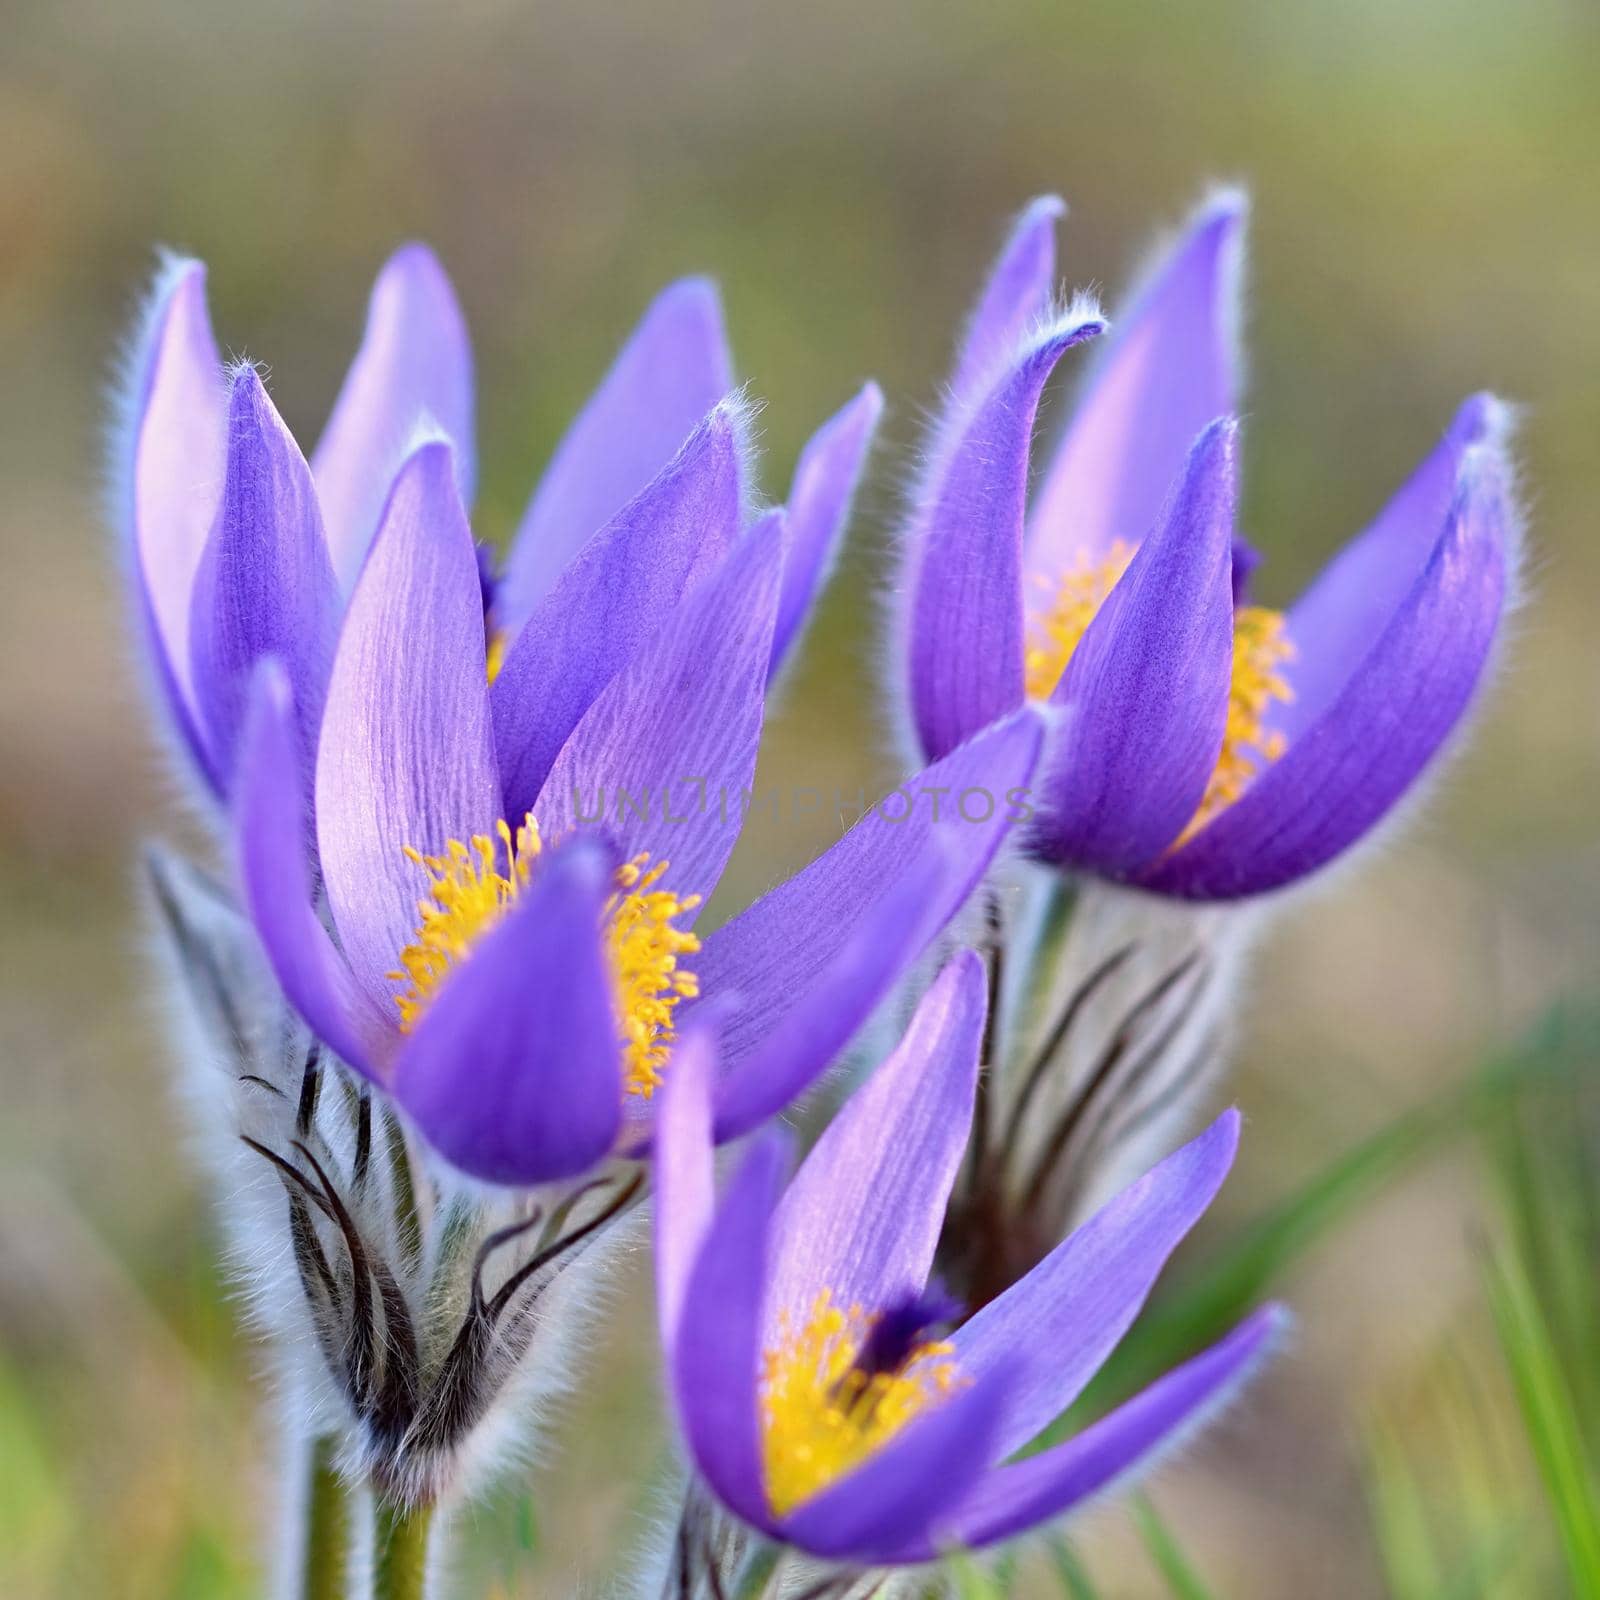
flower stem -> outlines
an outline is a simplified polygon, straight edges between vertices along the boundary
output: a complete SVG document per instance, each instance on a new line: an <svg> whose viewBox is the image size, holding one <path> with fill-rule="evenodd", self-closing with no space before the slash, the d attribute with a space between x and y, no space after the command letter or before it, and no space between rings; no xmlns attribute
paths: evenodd
<svg viewBox="0 0 1600 1600"><path fill-rule="evenodd" d="M426 1572L433 1506L405 1507L380 1498L374 1507L374 1539L373 1600L424 1600L426 1593Z"/></svg>
<svg viewBox="0 0 1600 1600"><path fill-rule="evenodd" d="M733 1600L758 1600L770 1593L770 1585L786 1549L779 1544L762 1541L755 1546L746 1560L733 1588Z"/></svg>
<svg viewBox="0 0 1600 1600"><path fill-rule="evenodd" d="M306 1486L305 1533L301 1594L302 1600L344 1600L351 1536L351 1511L349 1493L335 1466L335 1440L329 1436L318 1436L311 1441L309 1479Z"/></svg>

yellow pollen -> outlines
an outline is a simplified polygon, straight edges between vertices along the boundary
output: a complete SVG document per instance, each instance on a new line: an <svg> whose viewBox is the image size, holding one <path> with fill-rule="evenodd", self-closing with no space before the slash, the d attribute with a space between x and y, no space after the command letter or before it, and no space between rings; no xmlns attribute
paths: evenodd
<svg viewBox="0 0 1600 1600"><path fill-rule="evenodd" d="M1056 590L1050 604L1036 615L1024 660L1026 693L1031 699L1046 700L1055 689L1091 622L1134 556L1134 548L1123 541L1114 541L1103 561L1091 564L1083 555L1053 583L1041 579L1041 583Z"/></svg>
<svg viewBox="0 0 1600 1600"><path fill-rule="evenodd" d="M778 1344L764 1353L761 1386L763 1467L767 1497L776 1515L785 1515L864 1462L918 1415L966 1385L947 1340L920 1343L896 1372L863 1373L854 1363L877 1318L856 1306L842 1310L825 1288L817 1297L802 1327L794 1329L787 1314L780 1319Z"/></svg>
<svg viewBox="0 0 1600 1600"><path fill-rule="evenodd" d="M1296 655L1282 613L1258 606L1242 606L1235 611L1232 674L1222 749L1201 803L1177 844L1183 843L1228 806L1239 799L1262 767L1280 758L1287 746L1283 734L1266 729L1265 718L1272 704L1292 702L1294 693L1281 669Z"/></svg>
<svg viewBox="0 0 1600 1600"><path fill-rule="evenodd" d="M700 895L681 896L657 886L670 865L641 853L616 870L616 886L602 909L602 933L615 987L626 1092L648 1098L659 1084L675 1033L673 1014L681 1000L699 994L695 974L678 968L678 958L701 948L698 937L673 925L676 918L699 907ZM477 835L467 842L448 840L443 855L425 856L408 845L403 853L430 876L426 895L418 903L420 919L414 940L400 952L400 966L387 976L405 988L396 996L403 1033L412 1029L452 970L467 959L477 944L507 914L531 880L543 846L538 825L530 812L514 835L505 820L497 823L495 836Z"/></svg>
<svg viewBox="0 0 1600 1600"><path fill-rule="evenodd" d="M504 630L496 628L488 632L486 640L486 672L488 682L492 684L496 679L504 663L508 645L508 639Z"/></svg>

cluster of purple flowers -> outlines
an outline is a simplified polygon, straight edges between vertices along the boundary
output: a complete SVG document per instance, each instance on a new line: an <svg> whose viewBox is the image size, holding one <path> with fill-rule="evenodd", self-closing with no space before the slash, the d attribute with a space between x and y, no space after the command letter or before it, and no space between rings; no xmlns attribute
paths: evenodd
<svg viewBox="0 0 1600 1600"><path fill-rule="evenodd" d="M919 771L901 792L990 796L988 807L871 807L830 850L707 935L696 928L739 835L728 806L585 806L586 795L752 794L766 701L833 566L883 405L870 384L814 434L781 506L764 504L714 289L688 280L660 295L554 453L501 565L473 538L473 363L462 311L433 255L408 246L378 276L364 337L321 439L307 460L252 367L220 361L197 262L172 262L149 306L120 481L131 586L164 719L227 841L233 885L283 995L323 1049L397 1109L450 1173L477 1186L577 1185L607 1162L644 1162L653 1175L660 1338L682 1432L703 1487L747 1534L850 1569L930 1562L951 1547L983 1548L1078 1504L1148 1463L1238 1388L1282 1322L1273 1307L1065 1444L1018 1454L1085 1389L1228 1172L1239 1128L1233 1112L1112 1199L987 1305L965 1307L940 1288L935 1259L994 1032L992 966L962 944L963 910L1007 857L1183 900L1232 900L1291 885L1344 854L1410 793L1460 723L1482 679L1512 582L1516 539L1502 406L1472 398L1392 502L1286 613L1252 600L1256 552L1237 529L1239 280L1245 207L1230 193L1204 206L1110 330L1092 306L1055 300L1054 199L1024 212L974 310L905 520L891 620L890 696ZM935 954L943 962L895 1049L837 1114L785 1186L786 1138L762 1126L805 1093ZM1034 475L1035 413L1058 362L1093 339L1097 361L1048 463ZM755 1134L719 1200L712 1148Z"/></svg>

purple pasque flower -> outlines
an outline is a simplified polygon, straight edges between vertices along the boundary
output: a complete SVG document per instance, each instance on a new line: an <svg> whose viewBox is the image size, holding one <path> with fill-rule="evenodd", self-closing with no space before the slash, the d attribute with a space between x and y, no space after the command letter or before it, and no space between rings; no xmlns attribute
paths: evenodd
<svg viewBox="0 0 1600 1600"><path fill-rule="evenodd" d="M234 807L243 896L285 993L317 1034L352 1067L389 1090L434 1146L459 1169L493 1182L530 1183L571 1175L649 1138L656 1084L670 1076L677 1026L703 1004L729 1013L716 1117L727 1138L774 1114L826 1066L983 876L1019 811L993 790L1026 792L1043 733L1031 711L1003 722L922 775L934 803L904 802L869 814L824 856L701 942L693 924L731 854L752 788L775 628L785 600L786 516L774 511L744 532L735 414L718 407L666 470L577 557L608 566L614 614L529 621L548 630L552 676L505 718L496 715L512 664L490 685L479 566L447 443L423 444L401 468L347 609L328 681L311 784L301 775L292 683L276 661L259 674L241 755ZM631 600L651 563L679 562L699 577L622 660L603 664L613 633L632 625ZM324 909L313 901L304 795L310 790ZM989 807L939 805L937 795L988 792Z"/></svg>
<svg viewBox="0 0 1600 1600"><path fill-rule="evenodd" d="M916 745L931 759L1026 700L1067 710L1040 777L1043 817L1028 846L1040 859L1190 899L1228 899L1276 889L1322 867L1365 835L1422 776L1469 708L1491 653L1516 561L1519 525L1510 494L1506 409L1487 395L1468 400L1444 438L1370 527L1285 614L1250 603L1249 578L1258 556L1235 532L1239 311L1244 201L1230 192L1207 203L1149 277L1103 349L1079 405L1029 494L1030 449L1040 395L1062 354L1104 328L1090 307L1051 312L1056 201L1038 201L1022 216L978 304L908 529L896 656Z"/></svg>
<svg viewBox="0 0 1600 1600"><path fill-rule="evenodd" d="M766 1537L828 1561L862 1567L928 1562L952 1546L981 1548L1069 1510L1146 1466L1235 1392L1268 1349L1284 1315L1272 1306L1074 1438L1022 1460L1011 1460L1081 1393L1132 1323L1167 1258L1210 1203L1232 1163L1239 1125L1233 1112L1122 1192L1024 1278L966 1321L929 1278L948 1195L968 1142L986 1005L983 965L970 950L956 955L925 995L899 1047L842 1109L785 1187L786 1136L776 1129L760 1136L719 1200L712 1172L714 1050L707 1034L686 1045L666 1090L656 1153L656 1263L662 1343L679 1421L697 1472L725 1508Z"/></svg>
<svg viewBox="0 0 1600 1600"><path fill-rule="evenodd" d="M300 747L309 771L341 613L359 574L397 471L423 434L449 439L461 497L470 506L475 471L472 357L465 320L442 267L425 247L413 243L390 258L374 286L363 340L319 443L307 463L250 365L224 368L210 324L202 263L175 259L161 273L135 354L116 515L127 531L135 597L166 709L203 780L219 798L228 795L249 683L259 660L277 657L293 689ZM628 506L667 470L733 385L716 290L695 278L672 286L658 298L551 459L512 546L503 581L488 588L495 659L511 674L495 716L511 715L535 678L550 670L550 634L585 626L614 598L616 529ZM801 458L789 499L790 551L771 667L781 666L827 576L882 403L870 384L813 438ZM698 554L648 561L627 590L628 611L608 618L607 647L595 652L583 683L602 681L721 552L713 545ZM581 710L583 685L567 684L565 702Z"/></svg>

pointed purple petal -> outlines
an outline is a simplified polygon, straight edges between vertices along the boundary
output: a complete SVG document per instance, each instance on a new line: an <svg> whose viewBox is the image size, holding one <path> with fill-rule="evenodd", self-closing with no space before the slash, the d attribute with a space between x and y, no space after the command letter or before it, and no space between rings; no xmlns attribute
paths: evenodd
<svg viewBox="0 0 1600 1600"><path fill-rule="evenodd" d="M561 442L525 514L509 554L500 600L499 624L514 635L550 593L562 571L588 541L662 472L704 416L732 387L731 363L715 285L695 277L670 286L651 305L607 376Z"/></svg>
<svg viewBox="0 0 1600 1600"><path fill-rule="evenodd" d="M1055 225L1068 209L1058 196L1046 195L1034 199L1017 219L971 316L950 389L958 403L982 392L1002 364L1024 339L1030 327L1047 312L1056 279Z"/></svg>
<svg viewBox="0 0 1600 1600"><path fill-rule="evenodd" d="M611 1151L621 1126L622 1079L612 975L600 940L601 909L613 881L608 853L586 841L548 852L515 907L445 980L394 1061L394 1094L434 1147L459 1170L490 1183L531 1185L582 1174Z"/></svg>
<svg viewBox="0 0 1600 1600"><path fill-rule="evenodd" d="M747 535L712 576L691 591L639 654L597 697L561 751L533 808L548 838L561 838L597 812L604 812L601 825L626 860L643 851L673 867L662 887L709 896L739 836L737 808L731 816L718 797L743 795L753 783L763 715L766 670L784 557L782 513L773 513Z"/></svg>
<svg viewBox="0 0 1600 1600"><path fill-rule="evenodd" d="M972 1114L986 1004L986 977L982 961L970 949L957 953L926 992L900 1044L835 1116L790 1184L776 1213L773 1238L773 1276L767 1303L768 1341L784 1313L801 1323L821 1290L828 1289L837 1305L880 1309L922 1291L932 1264L950 1189L964 1152Z"/></svg>
<svg viewBox="0 0 1600 1600"><path fill-rule="evenodd" d="M244 900L280 986L315 1034L350 1066L368 1076L379 1079L396 1034L393 1012L379 1012L359 985L313 910L307 855L307 814L296 727L288 681L278 664L268 660L258 671L241 740L234 802L235 852Z"/></svg>
<svg viewBox="0 0 1600 1600"><path fill-rule="evenodd" d="M1390 622L1431 558L1452 506L1458 477L1467 450L1482 444L1502 446L1510 430L1507 408L1493 397L1482 393L1463 404L1441 442L1420 465L1368 529L1340 551L1288 613L1288 633L1297 653L1290 669L1294 700L1274 706L1273 725L1293 743L1329 709L1359 664Z"/></svg>
<svg viewBox="0 0 1600 1600"><path fill-rule="evenodd" d="M772 1212L789 1155L789 1142L782 1130L771 1130L756 1139L720 1203L690 1277L670 1361L670 1375L679 1420L698 1470L715 1494L738 1516L758 1529L770 1529L773 1521L764 1486L758 1390L762 1353L763 1310Z"/></svg>
<svg viewBox="0 0 1600 1600"><path fill-rule="evenodd" d="M834 945L829 964L810 980L804 1000L806 1025L774 1029L764 1034L718 1085L715 1100L715 1139L720 1143L735 1139L780 1112L810 1089L839 1058L922 952L930 937L925 910L947 892L947 881L954 867L942 849L933 849L926 858L909 866L901 878L859 916L845 941ZM707 1006L725 1005L728 1018L738 1016L741 996L724 989L703 1003Z"/></svg>
<svg viewBox="0 0 1600 1600"><path fill-rule="evenodd" d="M1022 531L1034 419L1043 387L1065 351L1101 332L1102 322L1074 312L1043 331L1001 372L983 398L946 419L933 449L932 466L905 537L909 580L906 652L912 712L923 752L936 759L1022 703L1024 692L1023 601L1021 591Z"/></svg>
<svg viewBox="0 0 1600 1600"><path fill-rule="evenodd" d="M1148 861L1177 836L1199 806L1222 745L1232 667L1231 549L1235 494L1235 424L1214 423L1198 440L1157 530L1149 536L1085 633L1052 698L1073 712L1041 778L1045 811L1029 849L1046 860L1120 873Z"/></svg>
<svg viewBox="0 0 1600 1600"><path fill-rule="evenodd" d="M346 957L376 1006L394 1007L395 986L388 977L419 924L418 903L427 889L427 874L403 854L406 846L437 856L450 840L489 834L502 816L489 715L484 633L476 553L458 494L449 446L435 441L418 450L401 470L349 605L328 689L316 777L317 837L328 898Z"/></svg>
<svg viewBox="0 0 1600 1600"><path fill-rule="evenodd" d="M1509 466L1493 444L1469 450L1462 467L1456 500L1430 561L1395 616L1323 717L1191 841L1139 876L1143 887L1198 900L1230 898L1273 890L1322 867L1372 828L1416 782L1458 725L1476 694L1496 638L1514 558L1517 522L1508 482Z"/></svg>
<svg viewBox="0 0 1600 1600"><path fill-rule="evenodd" d="M1161 1378L1133 1399L1068 1442L989 1474L951 1521L950 1542L973 1550L1021 1533L1147 1471L1207 1423L1248 1382L1282 1337L1289 1319L1281 1307L1267 1305L1208 1350ZM927 1560L939 1552L929 1544L898 1551L899 1560Z"/></svg>
<svg viewBox="0 0 1600 1600"><path fill-rule="evenodd" d="M808 1026L812 1008L828 1004L826 983L841 952L886 894L921 862L936 859L944 864L936 890L928 894L909 946L914 956L962 907L987 872L1014 823L1028 820L1033 772L1042 739L1039 714L1024 709L889 794L826 853L711 935L694 961L702 993L709 1001L724 993L740 1003L721 1036L724 1071L731 1075L774 1033Z"/></svg>
<svg viewBox="0 0 1600 1600"><path fill-rule="evenodd" d="M1236 347L1246 204L1242 195L1228 192L1205 205L1117 321L1034 500L1029 522L1027 570L1050 580L1083 557L1098 562L1117 538L1133 544L1152 526L1197 434L1215 417L1238 410L1239 373Z"/></svg>
<svg viewBox="0 0 1600 1600"><path fill-rule="evenodd" d="M450 439L462 502L471 503L475 474L473 370L470 340L465 319L445 271L428 247L414 242L397 251L380 271L370 298L364 335L312 460L336 574L344 591L355 582L395 476L423 425L430 423Z"/></svg>
<svg viewBox="0 0 1600 1600"><path fill-rule="evenodd" d="M695 1028L679 1040L660 1097L653 1158L655 1268L659 1333L664 1351L671 1362L690 1277L716 1207L711 1131L711 1089L715 1074L715 1050L711 1031Z"/></svg>
<svg viewBox="0 0 1600 1600"><path fill-rule="evenodd" d="M1114 1349L1132 1323L1170 1254L1208 1207L1232 1165L1238 1137L1239 1114L1229 1110L1206 1131L1118 1194L1022 1279L980 1311L952 1336L962 1369L978 1375L1000 1362L1019 1360L1024 1364L1014 1391L998 1454L1003 1457L1021 1448L1068 1407Z"/></svg>
<svg viewBox="0 0 1600 1600"><path fill-rule="evenodd" d="M221 785L210 763L190 676L190 616L195 575L220 502L225 463L227 402L221 364L206 306L204 265L181 259L166 267L153 295L135 362L131 450L126 467L126 515L142 616L162 688L180 732L207 781L220 791Z"/></svg>
<svg viewBox="0 0 1600 1600"><path fill-rule="evenodd" d="M883 396L877 385L869 382L858 395L821 427L804 448L798 462L786 506L790 543L771 656L771 672L776 675L803 631L811 611L830 578L839 553L852 502L883 407Z"/></svg>
<svg viewBox="0 0 1600 1600"><path fill-rule="evenodd" d="M1008 1375L994 1370L963 1391L916 1418L864 1463L792 1512L780 1525L783 1540L820 1557L875 1566L889 1553L912 1542L932 1545L960 1502L978 1486L996 1458L996 1434L1007 1405Z"/></svg>
<svg viewBox="0 0 1600 1600"><path fill-rule="evenodd" d="M560 750L601 691L663 628L688 590L713 572L736 541L742 525L740 481L744 418L737 406L714 408L666 469L582 549L511 645L490 696L508 811L519 818L532 807Z"/></svg>
<svg viewBox="0 0 1600 1600"><path fill-rule="evenodd" d="M218 516L195 576L190 631L192 682L207 735L213 769L228 787L255 669L266 656L278 658L286 669L299 729L300 771L311 772L338 622L339 600L310 471L252 367L235 374L229 402L226 476Z"/></svg>

